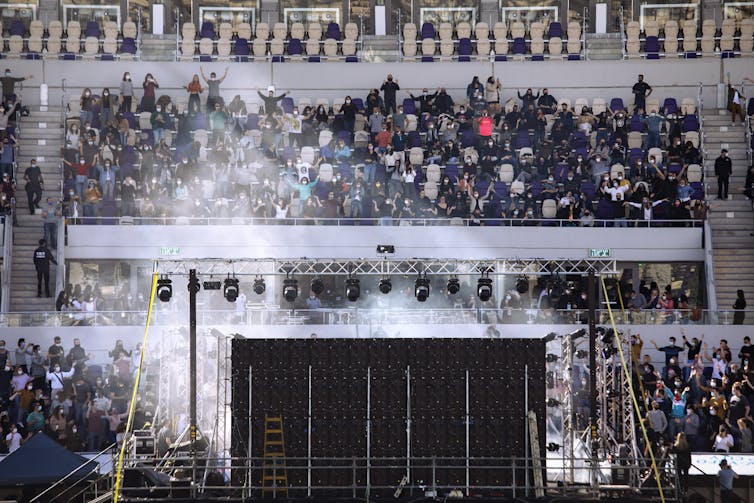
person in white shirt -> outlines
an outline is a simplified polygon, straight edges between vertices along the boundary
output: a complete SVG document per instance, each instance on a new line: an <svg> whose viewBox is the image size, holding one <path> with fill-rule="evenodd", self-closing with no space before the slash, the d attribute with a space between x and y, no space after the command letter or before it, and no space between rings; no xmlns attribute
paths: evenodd
<svg viewBox="0 0 754 503"><path fill-rule="evenodd" d="M629 187L628 185L621 185L617 179L612 181L612 187L602 188L603 192L610 195L612 201L618 201L618 194L620 194L622 199L624 199L624 193L628 191Z"/></svg>
<svg viewBox="0 0 754 503"><path fill-rule="evenodd" d="M715 437L713 448L715 452L724 452L728 453L734 445L734 439L733 437L724 425L721 425L718 433Z"/></svg>
<svg viewBox="0 0 754 503"><path fill-rule="evenodd" d="M74 373L74 369L67 371L62 371L60 365L55 365L52 372L47 371L46 376L46 380L50 382L50 386L53 393L57 391L62 391L64 387L64 380L72 377Z"/></svg>
<svg viewBox="0 0 754 503"><path fill-rule="evenodd" d="M22 439L21 435L18 432L17 426L14 424L11 429L11 432L5 437L5 441L8 448L8 452L12 453L17 450L21 447Z"/></svg>
<svg viewBox="0 0 754 503"><path fill-rule="evenodd" d="M649 199L645 197L642 201L642 203L630 202L623 203L633 207L640 208L641 212L640 218L645 221L654 220L653 212L655 207L665 201L665 199L658 200L650 203Z"/></svg>

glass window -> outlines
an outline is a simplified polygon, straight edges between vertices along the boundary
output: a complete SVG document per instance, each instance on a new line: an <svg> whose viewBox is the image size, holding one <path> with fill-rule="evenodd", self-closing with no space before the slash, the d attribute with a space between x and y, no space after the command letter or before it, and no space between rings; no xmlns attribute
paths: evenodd
<svg viewBox="0 0 754 503"><path fill-rule="evenodd" d="M356 23L359 27L359 34L374 35L374 28L372 24L372 9L370 0L349 0L349 22ZM385 5L385 0L376 0L375 5Z"/></svg>
<svg viewBox="0 0 754 503"><path fill-rule="evenodd" d="M754 2L727 2L723 4L723 13L725 19L734 19L738 22L746 18L754 18Z"/></svg>
<svg viewBox="0 0 754 503"><path fill-rule="evenodd" d="M289 26L297 21L306 24L318 22L323 25L323 29L331 22L335 22L343 26L344 22L343 17L343 12L344 2L341 0L312 0L308 1L294 0L281 0L281 7L284 21Z"/></svg>
<svg viewBox="0 0 754 503"><path fill-rule="evenodd" d="M229 23L234 27L242 23L248 23L254 26L256 19L256 12L257 2L254 0L202 0L199 6L199 24L206 22L212 22L215 26L217 32L221 23Z"/></svg>
<svg viewBox="0 0 754 503"><path fill-rule="evenodd" d="M38 4L36 0L27 1L21 0L19 1L0 2L0 14L2 21L2 32L5 37L10 35L11 24L16 18L23 22L26 32L28 32L30 23L37 18L37 14Z"/></svg>
<svg viewBox="0 0 754 503"><path fill-rule="evenodd" d="M698 2L680 3L667 3L658 2L654 3L644 3L640 5L639 20L642 30L645 22L649 20L654 20L658 22L659 26L664 26L665 22L669 20L674 20L680 22L687 20L699 20L700 15L699 10L700 6Z"/></svg>
<svg viewBox="0 0 754 503"><path fill-rule="evenodd" d="M550 22L559 20L561 2L558 0L538 0L533 1L525 0L500 0L501 17L509 27L512 22L521 21L527 26L534 22L542 22L545 26L546 31Z"/></svg>
<svg viewBox="0 0 754 503"><path fill-rule="evenodd" d="M65 27L69 21L77 21L81 24L82 30L82 38L84 35L83 31L89 21L96 21L102 27L105 21L116 21L119 27L122 25L120 9L120 3L112 0L65 0L62 5L62 20Z"/></svg>

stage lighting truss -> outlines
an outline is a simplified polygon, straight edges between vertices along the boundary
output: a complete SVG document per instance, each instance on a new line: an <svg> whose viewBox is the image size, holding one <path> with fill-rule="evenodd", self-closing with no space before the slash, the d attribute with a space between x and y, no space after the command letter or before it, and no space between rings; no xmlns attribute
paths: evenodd
<svg viewBox="0 0 754 503"><path fill-rule="evenodd" d="M200 275L239 276L283 275L334 276L359 276L374 275L383 277L421 274L425 276L462 276L477 275L485 271L488 276L506 275L547 276L556 274L585 276L591 273L600 276L615 276L619 273L616 261L607 259L557 259L465 260L424 258L400 259L382 257L361 259L310 259L306 258L285 260L269 258L228 260L224 259L213 259L159 260L154 262L154 271L161 275L188 275L189 269L196 269Z"/></svg>

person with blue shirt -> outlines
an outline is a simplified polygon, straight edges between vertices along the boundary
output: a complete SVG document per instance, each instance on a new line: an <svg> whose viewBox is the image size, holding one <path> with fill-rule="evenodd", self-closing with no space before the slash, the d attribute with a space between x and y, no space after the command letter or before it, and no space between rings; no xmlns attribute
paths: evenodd
<svg viewBox="0 0 754 503"><path fill-rule="evenodd" d="M671 336L669 339L670 344L662 347L659 347L655 341L652 341L652 343L657 350L665 353L665 365L670 367L672 358L678 361L678 355L684 351L683 347L676 345L676 338Z"/></svg>
<svg viewBox="0 0 754 503"><path fill-rule="evenodd" d="M302 203L306 202L311 195L312 190L318 182L318 176L314 181L310 182L307 177L303 177L299 183L295 183L289 178L287 178L287 182L290 187L295 191L299 191L299 198Z"/></svg>

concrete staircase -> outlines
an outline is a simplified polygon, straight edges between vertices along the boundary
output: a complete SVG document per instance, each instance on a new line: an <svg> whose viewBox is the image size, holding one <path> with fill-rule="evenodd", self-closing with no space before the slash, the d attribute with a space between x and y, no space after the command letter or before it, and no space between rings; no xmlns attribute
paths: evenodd
<svg viewBox="0 0 754 503"><path fill-rule="evenodd" d="M623 45L620 33L595 34L586 33L586 47L587 55L589 60L621 60L623 56Z"/></svg>
<svg viewBox="0 0 754 503"><path fill-rule="evenodd" d="M712 232L714 268L718 308L722 310L731 309L736 297L736 290L743 289L748 298L754 297L754 237L750 236L754 229L752 208L750 203L741 192L749 165L747 160L745 131L742 125L731 126L730 115L727 110L704 110L703 115L703 129L704 145L706 152L704 164L705 179L708 197L711 201L711 209L709 216ZM723 148L728 150L733 163L733 174L730 180L729 199L722 201L716 199L717 191L717 179L714 174L714 163Z"/></svg>
<svg viewBox="0 0 754 503"><path fill-rule="evenodd" d="M36 298L36 274L33 262L33 252L44 233L40 209L33 216L29 213L24 185L22 179L24 170L29 166L31 158L35 158L42 171L45 184L42 200L39 207L44 208L48 196L60 202L62 186L62 174L60 168L60 150L63 145L63 134L60 109L52 109L44 112L32 109L31 116L22 118L20 126L21 130L17 177L18 181L17 200L17 213L18 225L14 229L14 237L12 255L12 271L10 293L10 311L37 311L54 310L56 266L52 265L50 277L52 298Z"/></svg>

